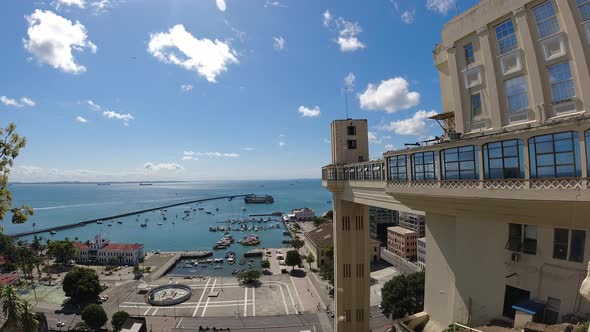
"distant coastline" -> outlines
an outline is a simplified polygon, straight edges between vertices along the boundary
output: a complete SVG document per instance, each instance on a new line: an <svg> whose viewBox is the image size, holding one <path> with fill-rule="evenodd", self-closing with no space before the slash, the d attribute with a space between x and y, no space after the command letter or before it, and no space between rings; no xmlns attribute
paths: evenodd
<svg viewBox="0 0 590 332"><path fill-rule="evenodd" d="M308 178L286 179L246 179L242 180L238 179L227 180L229 179L219 180L171 180L143 181L58 181L36 182L27 182L19 181L9 182L9 185L18 184L70 184L74 185L79 184L128 184L151 183L153 184L176 183L183 183L206 182L230 182L235 181L250 182L287 181L295 181L318 180L322 180L319 176L318 178Z"/></svg>

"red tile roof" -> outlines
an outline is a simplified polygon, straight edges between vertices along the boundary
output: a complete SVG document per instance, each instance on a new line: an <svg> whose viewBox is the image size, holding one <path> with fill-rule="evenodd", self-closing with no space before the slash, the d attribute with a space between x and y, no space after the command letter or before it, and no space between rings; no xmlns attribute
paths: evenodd
<svg viewBox="0 0 590 332"><path fill-rule="evenodd" d="M0 283L5 284L11 284L15 282L16 281L15 277L14 277L10 275L0 275Z"/></svg>
<svg viewBox="0 0 590 332"><path fill-rule="evenodd" d="M102 250L117 251L132 251L137 250L143 248L143 244L132 244L114 243L110 243L100 249ZM89 249L89 246L84 243L80 242L74 242L74 247L78 249L79 250L85 250Z"/></svg>

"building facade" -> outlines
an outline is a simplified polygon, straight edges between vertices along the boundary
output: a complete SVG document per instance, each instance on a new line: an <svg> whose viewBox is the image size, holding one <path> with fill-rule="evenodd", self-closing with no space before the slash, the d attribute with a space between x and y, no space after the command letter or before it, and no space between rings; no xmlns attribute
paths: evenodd
<svg viewBox="0 0 590 332"><path fill-rule="evenodd" d="M100 235L96 235L94 241L85 243L81 242L74 242L74 246L78 250L78 254L74 258L77 263L117 264L120 265L134 265L140 263L144 258L144 248L143 244L132 244L112 243Z"/></svg>
<svg viewBox="0 0 590 332"><path fill-rule="evenodd" d="M416 261L417 255L417 233L408 229L398 226L388 227L388 242L387 246L388 250L392 252L398 256L403 258L409 261Z"/></svg>
<svg viewBox="0 0 590 332"><path fill-rule="evenodd" d="M369 207L369 230L371 239L380 241L381 245L386 246L387 244L387 228L389 227L398 225L398 211L375 207Z"/></svg>
<svg viewBox="0 0 590 332"><path fill-rule="evenodd" d="M423 270L425 269L426 265L426 237L422 237L417 239L417 263L419 267Z"/></svg>
<svg viewBox="0 0 590 332"><path fill-rule="evenodd" d="M351 205L360 212L360 205L378 206L426 216L426 240L428 248L424 310L428 318L427 331L439 331L454 322L467 322L473 326L487 324L497 318L514 319L514 307L531 300L544 304L543 321L549 323L566 320L573 315L584 316L590 314L590 303L579 295L580 282L584 279L590 254L588 235L590 228L590 194L588 178L590 161L590 57L590 4L583 0L483 0L446 24L442 32L442 43L434 48L434 62L439 72L443 110L432 119L440 122L445 132L436 143L385 153L382 160L333 164L323 168L324 185L335 195L335 212ZM366 169L380 169L386 172L365 172Z"/></svg>
<svg viewBox="0 0 590 332"><path fill-rule="evenodd" d="M310 209L306 208L302 208L300 209L296 209L292 210L292 215L291 213L292 219L293 219L297 221L312 221L316 218L314 211Z"/></svg>
<svg viewBox="0 0 590 332"><path fill-rule="evenodd" d="M425 237L425 216L406 212L399 212L399 226L409 229L417 233L419 237Z"/></svg>

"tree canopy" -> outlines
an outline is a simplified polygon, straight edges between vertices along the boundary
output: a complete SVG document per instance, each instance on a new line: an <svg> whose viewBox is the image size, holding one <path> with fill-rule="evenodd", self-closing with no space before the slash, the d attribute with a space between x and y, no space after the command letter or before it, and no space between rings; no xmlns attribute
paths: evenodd
<svg viewBox="0 0 590 332"><path fill-rule="evenodd" d="M269 269L271 264L270 265L270 261L266 259L263 259L261 262L261 267L264 269Z"/></svg>
<svg viewBox="0 0 590 332"><path fill-rule="evenodd" d="M329 244L324 247L323 252L324 256L329 257L327 258L333 259L334 255L334 249L333 245Z"/></svg>
<svg viewBox="0 0 590 332"><path fill-rule="evenodd" d="M81 302L94 299L101 293L101 289L98 277L94 270L80 267L75 267L74 269L67 273L63 280L63 289L66 296L70 297L75 301Z"/></svg>
<svg viewBox="0 0 590 332"><path fill-rule="evenodd" d="M243 284L247 284L256 283L259 279L261 275L259 271L253 270L249 270L247 271L243 271L238 274L238 281Z"/></svg>
<svg viewBox="0 0 590 332"><path fill-rule="evenodd" d="M12 328L18 330L24 329L26 331L33 331L39 324L39 320L33 308L29 302L19 297L14 288L10 285L0 285L0 298L2 301L1 311L7 322L5 327L9 329Z"/></svg>
<svg viewBox="0 0 590 332"><path fill-rule="evenodd" d="M315 262L315 258L313 254L311 253L309 253L309 254L305 256L305 260L308 264L310 269L311 269L311 264Z"/></svg>
<svg viewBox="0 0 590 332"><path fill-rule="evenodd" d="M123 311L117 311L119 312L115 312L112 316L111 323L112 324L115 331L120 331L124 323L130 316L127 312Z"/></svg>
<svg viewBox="0 0 590 332"><path fill-rule="evenodd" d="M301 264L302 263L302 259L298 251L296 250L289 250L286 255L285 264L292 267L292 269L296 266Z"/></svg>
<svg viewBox="0 0 590 332"><path fill-rule="evenodd" d="M82 319L86 325L93 329L97 329L105 325L108 320L107 314L101 306L97 304L90 304L84 308L81 314Z"/></svg>
<svg viewBox="0 0 590 332"><path fill-rule="evenodd" d="M47 253L51 256L55 257L56 262L62 263L66 263L73 258L77 253L77 249L74 247L73 242L67 239L62 240L55 240L48 243L47 248Z"/></svg>
<svg viewBox="0 0 590 332"><path fill-rule="evenodd" d="M385 283L382 290L381 312L392 319L402 318L408 314L413 314L423 310L424 300L424 290L425 272L418 272L410 274L395 276L393 279Z"/></svg>
<svg viewBox="0 0 590 332"><path fill-rule="evenodd" d="M16 133L16 126L14 123L10 123L6 128L0 128L0 220L4 220L6 212L11 212L12 216L12 223L19 224L25 222L29 216L33 214L33 210L30 206L24 205L17 207L13 207L13 197L11 192L8 187L8 177L15 158L19 155L21 149L25 147L26 143L26 138L22 137Z"/></svg>
<svg viewBox="0 0 590 332"><path fill-rule="evenodd" d="M298 249L302 248L304 245L305 244L303 240L299 239L292 239L290 242L290 244L293 248Z"/></svg>

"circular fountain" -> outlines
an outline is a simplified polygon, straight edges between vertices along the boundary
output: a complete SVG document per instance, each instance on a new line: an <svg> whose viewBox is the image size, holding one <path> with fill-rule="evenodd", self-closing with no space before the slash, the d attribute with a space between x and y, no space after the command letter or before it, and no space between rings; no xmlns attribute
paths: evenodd
<svg viewBox="0 0 590 332"><path fill-rule="evenodd" d="M147 293L146 297L147 301L150 305L157 306L170 306L179 304L184 302L188 300L192 295L190 287L185 285L179 284L169 284L156 287L152 289Z"/></svg>

